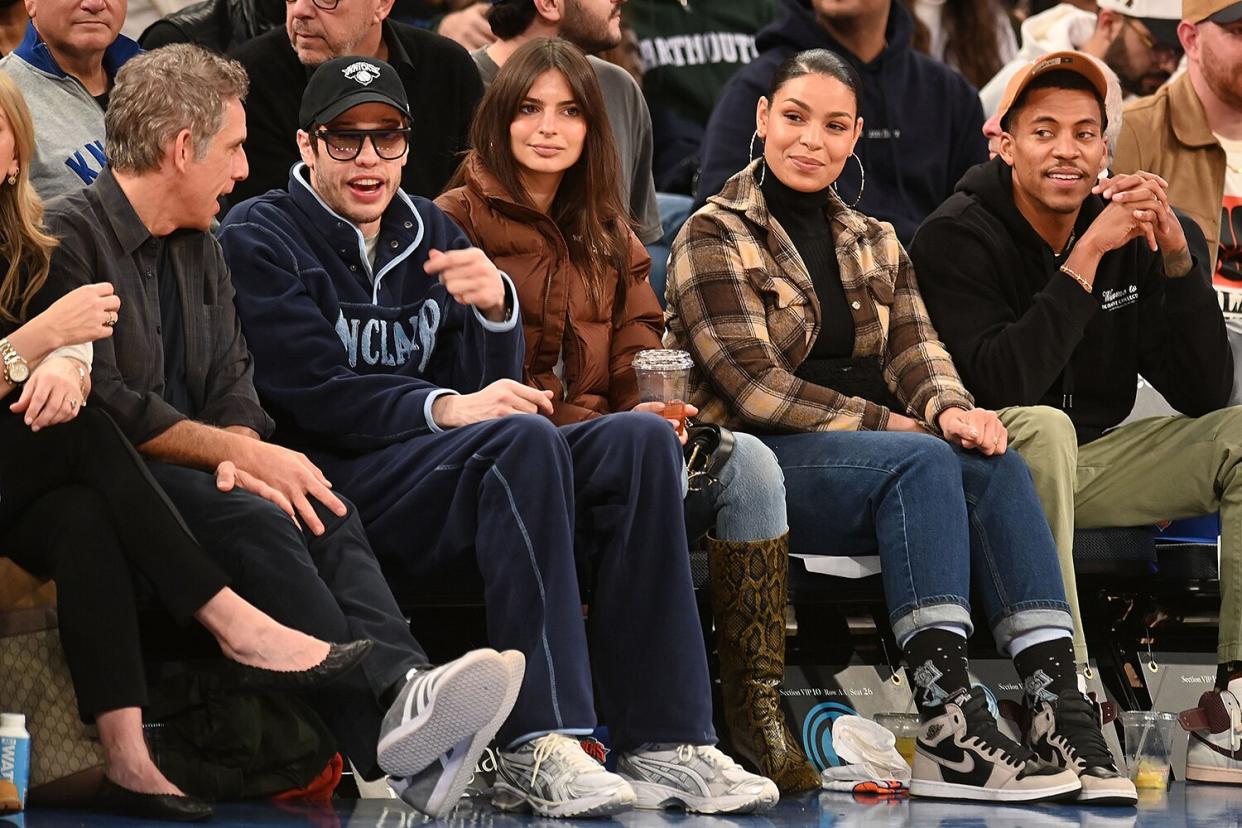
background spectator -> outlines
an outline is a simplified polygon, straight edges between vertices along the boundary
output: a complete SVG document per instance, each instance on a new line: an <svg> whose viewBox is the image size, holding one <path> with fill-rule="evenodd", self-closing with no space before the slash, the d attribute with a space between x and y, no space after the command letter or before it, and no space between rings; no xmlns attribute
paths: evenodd
<svg viewBox="0 0 1242 828"><path fill-rule="evenodd" d="M1169 199L1200 226L1209 243L1213 282L1234 339L1242 339L1242 46L1242 3L1225 0L1191 0L1185 3L1186 17L1177 30L1188 56L1186 73L1149 98L1134 101L1127 108L1116 151L1116 170L1131 173L1140 169L1162 176L1168 183ZM1239 401L1240 387L1235 389L1234 402Z"/></svg>
<svg viewBox="0 0 1242 828"><path fill-rule="evenodd" d="M253 81L246 103L248 137L245 147L250 164L249 178L237 185L233 198L238 201L288 184L290 169L299 156L295 138L298 126L298 108L310 69L338 56L357 55L384 59L398 70L414 113L410 142L412 162L403 169L402 186L409 193L432 197L439 193L457 168L459 153L465 149L471 115L483 91L479 76L467 53L455 43L410 25L387 20L394 0L295 0L286 4L286 25L248 42L234 52Z"/></svg>
<svg viewBox="0 0 1242 828"><path fill-rule="evenodd" d="M149 25L137 39L146 50L173 43L192 43L223 53L228 52L255 37L283 24L285 17L285 0L202 0L165 16Z"/></svg>
<svg viewBox="0 0 1242 828"><path fill-rule="evenodd" d="M914 47L960 71L973 86L981 87L1005 64L1016 56L1018 47L1014 26L1007 12L992 0L903 0L914 13L919 25L914 38Z"/></svg>
<svg viewBox="0 0 1242 828"><path fill-rule="evenodd" d="M755 34L778 17L776 0L734 0L727 2L664 0L629 0L623 11L624 19L637 35L643 68L642 90L651 112L655 142L653 170L658 191L691 195L699 168L704 131L713 109L730 76L756 58Z"/></svg>
<svg viewBox="0 0 1242 828"><path fill-rule="evenodd" d="M920 221L950 195L958 179L971 166L987 158L986 144L981 131L984 119L975 90L956 71L912 49L913 19L902 3L889 0L781 0L788 15L761 32L756 40L762 55L729 81L709 123L696 199L699 204L720 190L724 181L744 167L756 151L754 114L756 103L766 91L777 66L788 56L804 49L825 48L840 54L859 70L864 82L859 105L865 128L855 150L859 163L851 162L838 183L842 197L849 204L861 196L857 209L894 225L899 239L908 243Z"/></svg>
<svg viewBox="0 0 1242 828"><path fill-rule="evenodd" d="M29 19L23 0L0 0L0 57L7 54L16 49L24 37L27 23Z"/></svg>
<svg viewBox="0 0 1242 828"><path fill-rule="evenodd" d="M140 51L136 42L119 34L125 20L126 0L29 0L27 7L32 16L20 47L0 61L0 68L11 76L30 107L36 134L35 156L30 171L32 185L44 200L90 184L107 164L104 149L104 115L116 73L124 63ZM89 20L99 25L79 25L79 20Z"/></svg>
<svg viewBox="0 0 1242 828"><path fill-rule="evenodd" d="M981 88L980 95L985 113L990 116L996 111L1009 79L1022 68L1040 56L1057 51L1080 51L1103 60L1117 75L1127 96L1151 94L1169 79L1181 58L1182 50L1176 32L1181 13L1181 0L1100 0L1098 12L1085 10L1073 4L1063 3L1024 21L1021 28L1021 47L1017 55Z"/></svg>

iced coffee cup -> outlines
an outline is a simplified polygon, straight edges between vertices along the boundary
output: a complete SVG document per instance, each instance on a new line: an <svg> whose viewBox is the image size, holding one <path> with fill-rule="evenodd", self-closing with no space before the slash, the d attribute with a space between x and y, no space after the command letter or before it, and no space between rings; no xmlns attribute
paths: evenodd
<svg viewBox="0 0 1242 828"><path fill-rule="evenodd" d="M672 349L651 349L641 351L635 356L632 364L636 375L640 402L659 402L664 404L663 417L678 421L678 433L683 434L685 430L685 412L688 383L693 362L688 352Z"/></svg>

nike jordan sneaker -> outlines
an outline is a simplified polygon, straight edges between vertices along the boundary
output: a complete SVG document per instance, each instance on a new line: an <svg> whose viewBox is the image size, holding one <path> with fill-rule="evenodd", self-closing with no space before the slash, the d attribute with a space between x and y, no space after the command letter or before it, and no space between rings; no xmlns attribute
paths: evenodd
<svg viewBox="0 0 1242 828"><path fill-rule="evenodd" d="M1242 677L1230 681L1225 690L1213 690L1202 695L1198 707L1181 713L1179 719L1184 729L1190 732L1186 771L1187 781L1230 784L1242 784Z"/></svg>
<svg viewBox="0 0 1242 828"><path fill-rule="evenodd" d="M914 796L999 802L1027 802L1074 798L1083 787L1075 771L1044 764L1032 751L1008 738L999 730L982 691L972 690L945 702L943 713L925 722L917 739L910 792Z"/></svg>
<svg viewBox="0 0 1242 828"><path fill-rule="evenodd" d="M1027 746L1046 764L1073 771L1083 785L1075 801L1095 805L1134 805L1137 801L1137 792L1133 783L1119 771L1101 729L1116 718L1115 706L1108 702L1101 704L1074 688L1063 690L1054 701L1040 699L1033 708L1022 706L1019 722Z"/></svg>

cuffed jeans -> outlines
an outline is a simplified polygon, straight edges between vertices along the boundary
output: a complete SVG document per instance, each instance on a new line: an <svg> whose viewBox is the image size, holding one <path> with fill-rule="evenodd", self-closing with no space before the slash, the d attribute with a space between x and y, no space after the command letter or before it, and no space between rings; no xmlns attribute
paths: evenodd
<svg viewBox="0 0 1242 828"><path fill-rule="evenodd" d="M1025 463L1015 451L991 458L957 448L931 435L882 432L830 432L762 437L784 469L793 553L851 555L879 551L890 621L898 641L933 625L956 624L971 632L970 597L972 587L981 600L998 647L1005 653L1014 637L1037 628L1073 629L1057 562L1056 549Z"/></svg>

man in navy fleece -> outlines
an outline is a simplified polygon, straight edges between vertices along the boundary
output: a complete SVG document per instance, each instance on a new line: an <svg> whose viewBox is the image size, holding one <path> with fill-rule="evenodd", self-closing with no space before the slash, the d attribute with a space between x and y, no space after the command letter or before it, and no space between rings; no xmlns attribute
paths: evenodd
<svg viewBox="0 0 1242 828"><path fill-rule="evenodd" d="M494 803L505 810L528 806L545 816L587 816L676 800L695 810L754 810L776 803L775 784L744 771L716 749L704 645L692 593L681 504L683 466L678 438L666 420L650 414L620 414L558 429L538 412L551 412L549 397L520 383L524 350L516 289L435 205L398 189L407 153L409 113L403 86L388 63L350 56L327 62L312 76L302 100L298 138L303 162L292 169L287 189L242 202L227 215L219 236L236 285L238 310L255 358L255 383L279 424L276 439L315 457L338 489L353 498L388 578L409 582L476 569L482 576L490 639L523 652L529 667L514 709L498 736L501 747ZM595 728L592 672L620 761L616 775L589 759L573 736ZM578 582L579 571L592 575L590 658Z"/></svg>
<svg viewBox="0 0 1242 828"><path fill-rule="evenodd" d="M760 56L731 77L716 105L706 130L695 202L701 206L760 151L754 136L756 103L767 93L776 68L791 54L821 47L837 53L855 66L864 82L858 103L864 130L855 150L859 163L849 160L838 183L841 197L850 205L863 192L856 206L859 211L892 224L901 243L908 245L921 221L950 196L959 178L972 166L987 160L987 146L980 132L985 119L975 89L954 70L912 48L914 21L904 2L890 0L778 0L788 15L759 32L755 40Z"/></svg>

